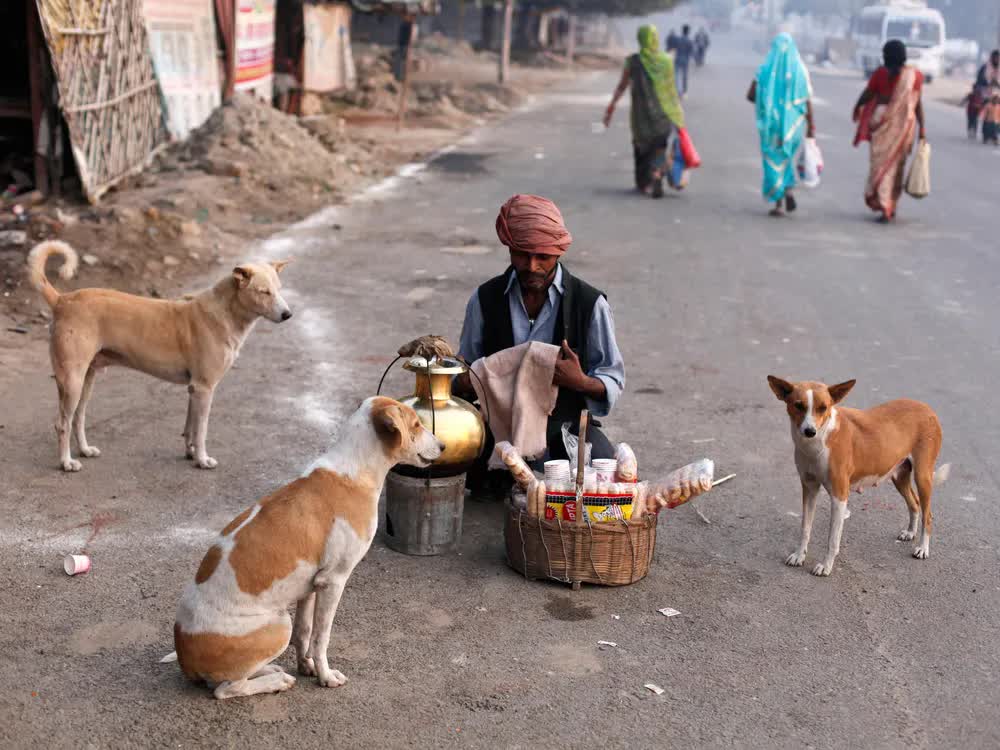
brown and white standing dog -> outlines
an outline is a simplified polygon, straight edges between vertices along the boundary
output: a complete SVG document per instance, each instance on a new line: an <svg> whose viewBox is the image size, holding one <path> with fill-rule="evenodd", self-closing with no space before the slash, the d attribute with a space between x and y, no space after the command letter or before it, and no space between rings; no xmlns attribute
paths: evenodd
<svg viewBox="0 0 1000 750"><path fill-rule="evenodd" d="M77 253L63 241L44 241L33 248L27 259L30 280L52 310L50 353L59 395L58 437L60 462L63 471L79 471L83 465L71 455L70 432L73 427L81 456L97 457L101 451L88 443L85 432L85 414L97 370L110 365L125 366L173 383L188 385L189 399L184 438L186 454L201 468L214 469L218 462L207 454L206 444L208 421L215 388L236 359L247 336L260 316L279 323L293 315L280 293L281 285L278 274L288 261L241 265L208 290L177 300L150 299L107 289L84 289L61 295L45 277L45 264L51 255L62 255L61 278L71 279L78 265Z"/></svg>
<svg viewBox="0 0 1000 750"><path fill-rule="evenodd" d="M337 442L303 476L259 501L228 524L204 557L192 583L185 590L179 603L174 631L176 656L186 677L212 686L218 699L288 690L296 679L272 663L294 639L299 674L316 675L321 686L338 687L348 678L328 665L327 652L333 620L349 576L367 552L376 533L379 496L388 470L398 462L424 468L440 456L445 446L422 425L414 409L382 396L366 400L347 422ZM287 609L297 603L294 628Z"/></svg>
<svg viewBox="0 0 1000 750"><path fill-rule="evenodd" d="M855 385L855 380L829 386L819 382L790 382L768 375L769 385L778 399L784 402L790 419L795 461L802 487L801 536L799 546L785 561L790 566L803 566L809 543L819 487L826 488L831 500L831 520L827 556L811 571L814 575L829 576L838 553L844 520L848 517L847 502L850 492L876 486L887 477L891 479L909 508L909 524L897 537L905 541L914 540L922 519L922 536L912 555L920 560L928 557L932 528L931 497L934 484L947 478L949 464L934 471L942 441L941 427L935 412L925 403L903 399L891 401L866 410L837 407Z"/></svg>

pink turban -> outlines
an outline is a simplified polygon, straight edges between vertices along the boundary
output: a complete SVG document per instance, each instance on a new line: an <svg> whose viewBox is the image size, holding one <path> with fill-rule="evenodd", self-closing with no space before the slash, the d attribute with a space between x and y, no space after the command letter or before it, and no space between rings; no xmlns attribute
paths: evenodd
<svg viewBox="0 0 1000 750"><path fill-rule="evenodd" d="M524 194L518 194L510 198L501 208L496 221L496 231L501 242L512 250L531 253L562 255L572 242L572 236L566 228L560 211L553 202L543 197Z"/></svg>

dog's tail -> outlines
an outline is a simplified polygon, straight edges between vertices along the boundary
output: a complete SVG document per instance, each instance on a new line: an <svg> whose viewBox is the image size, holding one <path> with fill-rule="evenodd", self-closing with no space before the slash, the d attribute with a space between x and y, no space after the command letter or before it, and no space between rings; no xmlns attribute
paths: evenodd
<svg viewBox="0 0 1000 750"><path fill-rule="evenodd" d="M174 651L162 657L159 661L159 663L170 663L178 661L177 651Z"/></svg>
<svg viewBox="0 0 1000 750"><path fill-rule="evenodd" d="M946 463L938 467L933 476L933 483L935 487L947 481L950 475L951 465L950 463Z"/></svg>
<svg viewBox="0 0 1000 750"><path fill-rule="evenodd" d="M27 259L29 278L30 282L41 294L50 308L54 308L60 296L59 292L51 285L45 274L45 268L48 258L53 255L61 255L64 260L59 272L60 277L67 280L73 277L78 267L78 257L76 252L68 243L57 240L48 240L40 243L31 250Z"/></svg>

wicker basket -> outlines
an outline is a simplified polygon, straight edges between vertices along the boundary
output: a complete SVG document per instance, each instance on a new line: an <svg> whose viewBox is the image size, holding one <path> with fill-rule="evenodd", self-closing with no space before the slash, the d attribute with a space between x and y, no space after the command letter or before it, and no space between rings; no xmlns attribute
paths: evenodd
<svg viewBox="0 0 1000 750"><path fill-rule="evenodd" d="M530 579L549 579L572 584L577 590L582 582L611 586L629 585L647 576L655 548L657 516L648 515L637 521L581 524L569 523L558 519L551 521L534 517L515 507L508 500L505 517L505 542L508 565Z"/></svg>

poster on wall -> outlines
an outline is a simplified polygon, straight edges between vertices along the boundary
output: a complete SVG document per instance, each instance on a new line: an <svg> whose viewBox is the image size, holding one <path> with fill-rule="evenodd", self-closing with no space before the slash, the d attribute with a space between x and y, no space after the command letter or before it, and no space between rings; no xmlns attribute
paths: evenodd
<svg viewBox="0 0 1000 750"><path fill-rule="evenodd" d="M174 139L183 139L195 128L201 125L221 102L216 30L212 0L144 0L143 13L149 36L153 64L167 108L167 128Z"/></svg>
<svg viewBox="0 0 1000 750"><path fill-rule="evenodd" d="M273 94L273 86L275 19L275 0L237 0L235 27L235 90L249 92L260 98L270 102Z"/></svg>
<svg viewBox="0 0 1000 750"><path fill-rule="evenodd" d="M355 84L355 71L350 39L351 7L346 4L304 5L303 89L310 92L326 92L353 88Z"/></svg>

